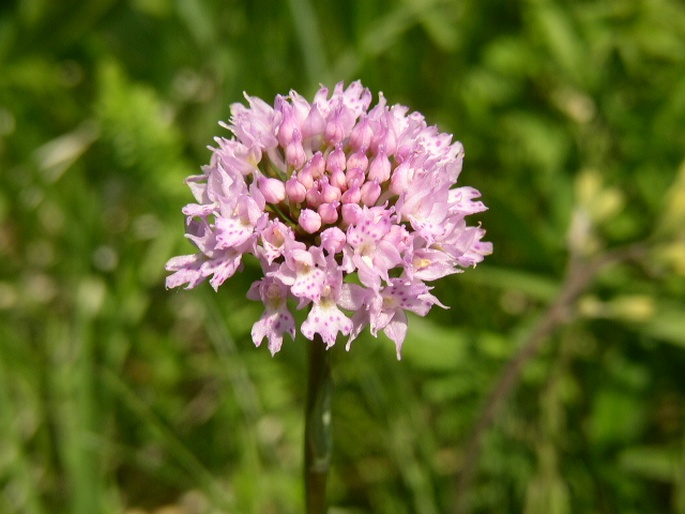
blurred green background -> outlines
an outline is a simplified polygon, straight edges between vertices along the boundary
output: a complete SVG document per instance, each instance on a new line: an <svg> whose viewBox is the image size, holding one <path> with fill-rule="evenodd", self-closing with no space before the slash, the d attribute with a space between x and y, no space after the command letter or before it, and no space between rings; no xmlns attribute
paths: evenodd
<svg viewBox="0 0 685 514"><path fill-rule="evenodd" d="M391 341L362 336L347 354L342 343L332 350L335 382L333 469L329 485L331 514L478 513L685 513L685 4L678 0L526 0L507 2L491 0L126 0L4 0L0 8L0 513L283 514L303 512L301 484L305 341L287 342L276 358L253 346L248 331L262 310L243 296L258 271L249 267L215 294L206 283L194 291L165 291L165 260L192 249L183 236L182 206L192 198L182 181L209 161L208 146L244 91L268 100L293 88L309 97L319 85L358 79L393 102L408 105L464 143L467 157L461 183L479 187L490 210L480 217L496 250L481 267L440 281L434 293L452 309L412 319L402 361L397 362ZM478 432L482 444L473 451L472 431L488 396L519 351L528 348L542 326L540 344L501 395L495 419ZM584 279L573 296L563 296L577 283L572 268Z"/></svg>

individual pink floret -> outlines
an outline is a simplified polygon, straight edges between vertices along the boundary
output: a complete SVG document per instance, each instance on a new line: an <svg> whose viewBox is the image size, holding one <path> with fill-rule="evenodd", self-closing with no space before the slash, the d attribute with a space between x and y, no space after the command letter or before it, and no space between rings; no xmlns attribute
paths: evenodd
<svg viewBox="0 0 685 514"><path fill-rule="evenodd" d="M284 334L289 334L294 340L295 334L295 320L287 306L288 291L286 286L269 277L265 278L253 284L247 294L248 299L264 302L265 310L260 319L254 323L251 333L252 339L256 346L260 346L263 339L267 337L269 349L273 355L281 349Z"/></svg>

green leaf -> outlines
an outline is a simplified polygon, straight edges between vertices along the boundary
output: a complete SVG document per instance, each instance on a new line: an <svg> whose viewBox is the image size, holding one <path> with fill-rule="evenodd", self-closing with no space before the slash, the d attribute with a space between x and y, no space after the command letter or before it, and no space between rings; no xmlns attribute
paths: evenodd
<svg viewBox="0 0 685 514"><path fill-rule="evenodd" d="M402 359L424 370L437 371L452 370L463 366L467 355L467 347L468 337L464 332L456 328L444 328L426 319L412 316L409 321L409 333L402 349Z"/></svg>
<svg viewBox="0 0 685 514"><path fill-rule="evenodd" d="M619 465L624 469L647 479L665 482L674 482L682 467L682 458L681 460L682 449L678 447L658 446L642 446L640 447L630 447L620 453L619 458Z"/></svg>
<svg viewBox="0 0 685 514"><path fill-rule="evenodd" d="M670 305L661 305L652 319L639 329L648 336L685 348L685 309L676 304Z"/></svg>

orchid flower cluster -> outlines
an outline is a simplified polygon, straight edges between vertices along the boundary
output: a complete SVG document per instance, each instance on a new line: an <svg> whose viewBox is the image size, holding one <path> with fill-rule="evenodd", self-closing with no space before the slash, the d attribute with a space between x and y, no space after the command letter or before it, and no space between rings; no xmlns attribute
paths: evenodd
<svg viewBox="0 0 685 514"><path fill-rule="evenodd" d="M395 343L398 359L407 331L407 310L424 317L434 304L444 308L426 283L476 265L493 250L491 243L483 242L484 229L466 224L466 216L486 210L475 188L455 186L462 167L463 147L450 136L427 124L421 114L398 104L388 108L382 93L371 109L372 93L357 80L346 88L339 82L331 93L321 86L311 103L293 90L288 96L277 96L273 107L260 99L245 95L249 106L232 104L230 123L220 123L234 134L233 138L217 138L209 165L186 181L196 200L182 209L187 219L186 236L200 251L168 260L166 286L193 288L208 278L215 291L241 267L245 254L256 257L264 274L247 291L248 298L264 303L265 310L250 332L257 347L266 339L272 355L281 349L285 333L295 338L296 322L290 307L310 308L299 330L310 340L318 334L329 348L335 343L339 333L348 337L347 348L367 325L374 336L381 330Z"/></svg>

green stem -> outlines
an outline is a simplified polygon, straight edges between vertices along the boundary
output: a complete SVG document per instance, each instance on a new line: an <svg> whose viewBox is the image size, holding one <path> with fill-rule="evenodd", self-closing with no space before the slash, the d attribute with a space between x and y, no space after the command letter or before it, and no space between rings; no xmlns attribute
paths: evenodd
<svg viewBox="0 0 685 514"><path fill-rule="evenodd" d="M332 439L330 431L331 411L330 407L333 387L330 370L329 355L322 340L318 336L310 343L309 376L308 391L305 418L305 464L304 469L306 508L306 514L323 514L327 513L326 490L326 485L331 458Z"/></svg>

